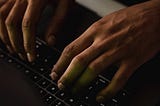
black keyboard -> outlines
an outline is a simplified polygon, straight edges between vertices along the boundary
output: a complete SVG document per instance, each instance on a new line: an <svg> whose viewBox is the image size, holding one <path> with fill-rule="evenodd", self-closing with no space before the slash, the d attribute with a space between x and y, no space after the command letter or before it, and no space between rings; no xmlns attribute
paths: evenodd
<svg viewBox="0 0 160 106"><path fill-rule="evenodd" d="M6 49L3 45L4 44L0 44L0 59L2 59L7 62L13 65L24 73L24 75L34 83L35 87L38 91L41 97L46 105L53 106L118 106L127 98L128 94L126 90L121 91L114 97L109 101L105 103L97 103L95 100L96 93L101 89L107 85L110 81L102 76L103 75L99 75L97 79L86 89L84 94L78 97L65 92L66 91L63 91L59 90L55 81L52 81L49 75L53 66L59 58L60 54L58 51L58 50L46 46L45 42L44 42L37 38L36 43L37 59L33 63L29 63L22 60L18 57L16 56L10 55Z"/></svg>

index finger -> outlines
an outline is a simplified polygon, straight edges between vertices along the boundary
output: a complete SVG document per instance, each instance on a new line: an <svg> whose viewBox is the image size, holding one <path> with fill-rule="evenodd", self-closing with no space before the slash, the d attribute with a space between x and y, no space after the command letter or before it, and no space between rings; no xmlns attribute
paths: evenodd
<svg viewBox="0 0 160 106"><path fill-rule="evenodd" d="M29 2L28 0L28 5L23 19L22 26L23 35L24 45L25 50L27 54L28 60L31 62L35 60L35 54L36 56L35 49L35 39L36 29L36 25L38 21L43 8L44 8L45 3L44 2L46 1L42 0L30 0Z"/></svg>

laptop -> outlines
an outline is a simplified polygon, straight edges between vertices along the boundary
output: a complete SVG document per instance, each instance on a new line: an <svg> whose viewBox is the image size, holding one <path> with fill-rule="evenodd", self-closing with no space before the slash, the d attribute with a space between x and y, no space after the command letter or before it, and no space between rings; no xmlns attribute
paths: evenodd
<svg viewBox="0 0 160 106"><path fill-rule="evenodd" d="M0 105L3 106L127 106L131 92L127 87L122 90L116 95L108 101L105 103L99 103L95 101L95 96L97 92L109 83L117 68L113 66L108 69L107 73L102 73L104 74L98 76L96 80L85 89L84 94L78 96L73 95L66 91L62 91L58 89L56 81L51 80L50 76L49 75L54 64L55 64L59 57L61 53L61 51L63 47L74 39L66 40L63 45L57 44L55 48L47 46L47 44L40 38L42 37L37 37L36 39L36 43L37 59L33 63L29 63L22 60L18 57L10 54L9 53L1 41L0 44ZM85 16L87 13L87 19L86 27L96 20L97 20L102 16L100 16L93 12L77 4L77 9L81 12L81 16L85 11ZM71 29L73 26L75 29L73 32L73 28L71 33L82 33L85 29L77 27L75 28L74 25L71 25ZM63 33L70 34L70 32L64 28ZM39 25L40 29L42 29L46 26L43 25ZM38 34L43 34L43 30L39 30ZM76 13L75 17L77 17L77 11ZM73 23L73 20L69 22ZM42 18L42 23L44 23ZM68 24L68 22L64 24ZM90 21L88 21L89 18ZM160 61L159 57L158 58ZM103 76L105 75L106 77Z"/></svg>

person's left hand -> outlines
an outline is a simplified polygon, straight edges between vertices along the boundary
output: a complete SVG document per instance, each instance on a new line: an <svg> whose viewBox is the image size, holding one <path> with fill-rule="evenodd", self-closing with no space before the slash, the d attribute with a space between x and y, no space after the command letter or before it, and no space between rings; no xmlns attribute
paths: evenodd
<svg viewBox="0 0 160 106"><path fill-rule="evenodd" d="M127 81L137 68L148 60L152 58L154 55L160 51L160 29L159 31L160 26L159 3L154 0L148 2L124 9L110 14L96 22L78 38L65 48L60 58L54 67L51 74L52 79L57 79L59 76L60 78L58 81L58 88L63 89L66 87L74 87L70 88L73 92L77 92L82 89L89 85L103 70L107 71L107 67L113 64L118 64L119 68L113 77L109 85L97 94L97 101L104 101L110 98L116 94L120 90L121 90Z"/></svg>
<svg viewBox="0 0 160 106"><path fill-rule="evenodd" d="M42 15L44 9L49 5L56 8L50 20L49 19L49 24L46 33L44 37L46 41L49 45L54 45L55 43L56 35L57 33L60 29L64 21L66 16L68 13L72 8L75 2L75 0L0 0L0 38L5 45L8 50L12 53L17 54L20 58L24 60L29 60L27 61L32 62L35 60L36 56L36 50L35 46L36 40L35 42L37 25L39 23L39 19L41 19L41 13Z"/></svg>

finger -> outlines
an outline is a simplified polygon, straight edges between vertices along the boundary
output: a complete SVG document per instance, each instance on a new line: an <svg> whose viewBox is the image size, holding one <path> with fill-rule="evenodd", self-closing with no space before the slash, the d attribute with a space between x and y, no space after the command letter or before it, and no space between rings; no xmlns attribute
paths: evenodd
<svg viewBox="0 0 160 106"><path fill-rule="evenodd" d="M59 78L67 68L72 60L73 58L74 57L81 52L90 46L93 42L95 38L95 35L97 35L97 31L94 25L90 25L92 26L88 28L80 37L75 40L64 49L59 59L55 65L54 66L50 75L53 80L55 80Z"/></svg>
<svg viewBox="0 0 160 106"><path fill-rule="evenodd" d="M14 52L9 39L6 27L5 23L6 17L7 17L15 2L14 0L9 0L11 1L7 1L0 9L0 37L2 41L6 46L10 53L13 53Z"/></svg>
<svg viewBox="0 0 160 106"><path fill-rule="evenodd" d="M129 78L137 67L138 66L134 66L131 62L128 61L128 62L123 63L120 67L118 71L116 73L108 86L98 93L98 94L96 98L97 101L100 102L105 102L105 101L110 99L112 97L119 91L121 90Z"/></svg>
<svg viewBox="0 0 160 106"><path fill-rule="evenodd" d="M122 50L121 52L118 48L117 50L113 49L114 50L108 50L104 53L91 62L83 73L80 77L76 82L72 90L73 93L75 94L80 91L81 91L85 88L94 80L95 80L98 75L103 71L107 71L107 68L116 61L120 59L120 54L122 57L121 53L122 55ZM118 52L120 51L120 53Z"/></svg>
<svg viewBox="0 0 160 106"><path fill-rule="evenodd" d="M64 21L67 14L72 6L74 2L74 0L59 0L58 6L55 13L52 17L52 19L49 24L46 34L45 38L48 44L50 45L54 45L56 40L55 36L56 36L57 33L61 27ZM63 6L63 10L62 8Z"/></svg>
<svg viewBox="0 0 160 106"><path fill-rule="evenodd" d="M84 36L87 34L85 34L83 35L78 38L65 48L63 52L62 53L62 54L57 62L54 66L52 70L51 75L52 79L55 80L60 76L62 75L62 74L66 69L70 63L73 58L74 57L88 47L93 43L93 38L89 36Z"/></svg>
<svg viewBox="0 0 160 106"><path fill-rule="evenodd" d="M35 54L36 56L35 49L35 43L36 25L39 19L43 8L44 8L45 4L46 1L42 0L32 0L28 2L28 5L23 19L22 24L23 39L24 41L24 47L27 54L28 61L32 62L33 61L35 60Z"/></svg>
<svg viewBox="0 0 160 106"><path fill-rule="evenodd" d="M69 86L75 82L79 76L83 73L84 69L88 66L88 64L92 61L98 56L101 54L104 48L101 48L100 46L93 43L92 45L76 56L74 57L69 66L65 72L59 80L58 83L58 87L61 89L65 87L65 86Z"/></svg>
<svg viewBox="0 0 160 106"><path fill-rule="evenodd" d="M6 20L6 25L8 33L10 40L11 43L13 48L20 57L21 59L26 60L26 56L23 45L23 38L21 34L22 34L20 30L21 22L26 8L27 4L26 0L17 0L14 5L8 16Z"/></svg>
<svg viewBox="0 0 160 106"><path fill-rule="evenodd" d="M7 2L9 0L0 0L0 9L1 7L1 6Z"/></svg>

